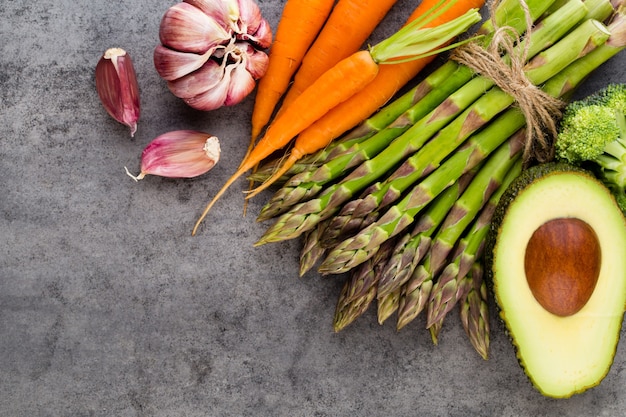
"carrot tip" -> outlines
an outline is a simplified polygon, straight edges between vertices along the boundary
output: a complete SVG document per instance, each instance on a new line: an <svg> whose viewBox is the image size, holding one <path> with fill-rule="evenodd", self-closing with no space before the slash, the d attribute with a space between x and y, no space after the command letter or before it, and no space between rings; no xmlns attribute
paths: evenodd
<svg viewBox="0 0 626 417"><path fill-rule="evenodd" d="M300 158L300 154L296 152L292 152L283 164L270 177L257 187L253 189L246 192L247 194L245 199L248 200L259 194L262 191L266 189L274 183L294 165L296 161Z"/></svg>
<svg viewBox="0 0 626 417"><path fill-rule="evenodd" d="M200 225L211 209L214 205L225 192L247 169L240 168L231 176L213 198L207 205L201 215L196 222L192 231L192 236L195 236Z"/></svg>

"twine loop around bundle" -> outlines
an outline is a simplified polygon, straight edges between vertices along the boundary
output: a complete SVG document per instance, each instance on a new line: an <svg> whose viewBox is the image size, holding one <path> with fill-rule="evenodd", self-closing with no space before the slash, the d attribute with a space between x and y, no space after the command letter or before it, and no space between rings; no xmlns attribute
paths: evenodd
<svg viewBox="0 0 626 417"><path fill-rule="evenodd" d="M496 86L514 98L516 104L525 117L526 121L526 137L523 156L525 164L534 159L538 162L545 162L551 160L554 154L554 143L557 133L558 123L565 105L563 101L548 94L532 83L526 75L524 70L528 56L530 41L530 31L533 24L529 9L524 0L519 0L526 16L526 34L523 44L520 35L515 29L508 26L497 27L494 16L498 0L494 0L490 5L489 9L494 29L493 37L487 47L482 46L478 41L469 42L457 47L451 55L451 59L470 68L475 72L493 81Z"/></svg>

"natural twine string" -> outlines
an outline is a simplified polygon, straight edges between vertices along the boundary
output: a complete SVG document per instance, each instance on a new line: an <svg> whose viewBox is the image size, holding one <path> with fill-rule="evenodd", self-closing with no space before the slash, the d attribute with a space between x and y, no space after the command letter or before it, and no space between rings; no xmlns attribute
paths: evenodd
<svg viewBox="0 0 626 417"><path fill-rule="evenodd" d="M557 120L561 117L565 102L549 95L530 82L526 76L524 71L530 43L530 31L533 23L526 1L520 0L520 4L525 13L527 29L523 48L515 47L521 43L521 37L513 28L506 26L498 27L494 18L498 0L493 0L488 7L494 29L493 39L485 49L478 41L469 42L455 49L451 56L457 62L467 66L475 72L490 79L502 90L514 98L517 105L526 118L526 138L523 156L526 165L532 160L543 162L551 160L554 155L554 143L557 133ZM504 59L504 55L508 55L508 59Z"/></svg>

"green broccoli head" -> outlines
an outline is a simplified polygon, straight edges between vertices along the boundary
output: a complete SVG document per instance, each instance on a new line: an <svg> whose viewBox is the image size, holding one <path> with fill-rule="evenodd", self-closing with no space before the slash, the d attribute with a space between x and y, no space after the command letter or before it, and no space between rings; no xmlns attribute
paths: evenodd
<svg viewBox="0 0 626 417"><path fill-rule="evenodd" d="M607 106L579 101L570 104L565 110L556 144L556 153L559 158L575 164L585 161L593 160L602 154L606 146L620 136L620 128L616 120L615 110Z"/></svg>
<svg viewBox="0 0 626 417"><path fill-rule="evenodd" d="M599 103L616 110L621 112L622 114L626 114L626 84L610 84L604 89L600 91L598 99Z"/></svg>
<svg viewBox="0 0 626 417"><path fill-rule="evenodd" d="M565 109L560 125L559 132L555 146L556 158L578 165L583 165L593 170L601 180L603 180L612 191L622 209L626 214L626 84L611 84L602 90L583 99L571 102Z"/></svg>

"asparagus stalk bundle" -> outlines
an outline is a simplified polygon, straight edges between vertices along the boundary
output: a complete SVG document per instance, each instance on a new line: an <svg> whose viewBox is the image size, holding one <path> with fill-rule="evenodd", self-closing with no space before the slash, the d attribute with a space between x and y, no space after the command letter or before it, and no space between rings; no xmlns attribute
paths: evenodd
<svg viewBox="0 0 626 417"><path fill-rule="evenodd" d="M424 78L416 87L383 109L330 148L321 152L290 177L263 208L258 220L276 220L259 240L258 245L306 236L301 257L301 275L316 265L321 274L349 274L336 306L334 327L337 332L352 322L376 301L378 322L382 323L397 312L396 328L404 328L426 309L426 325L435 343L445 317L455 306L459 306L461 320L473 346L485 359L488 355L489 331L487 300L482 275L482 250L487 224L504 188L522 169L522 155L528 123L515 98L493 80L453 60L449 60ZM501 58L510 63L523 56L522 76L548 96L564 100L592 72L626 47L626 24L621 0L593 0L527 1L529 15L525 15L517 0L504 0L480 29L489 38L501 23L513 25L522 36L519 42ZM526 33L526 16L534 24Z"/></svg>
<svg viewBox="0 0 626 417"><path fill-rule="evenodd" d="M424 259L414 270L412 275L405 285L401 296L397 328L401 329L413 320L426 306L436 278L444 267L453 247L496 189L500 188L504 179L520 157L521 147L519 137L514 135L493 154L488 159L453 206L442 223Z"/></svg>
<svg viewBox="0 0 626 417"><path fill-rule="evenodd" d="M267 220L283 213L298 203L309 200L320 192L325 184L331 183L356 166L381 152L390 142L410 128L414 131L421 130L420 126L413 126L422 119L435 118L443 120L438 124L430 123L430 133L434 132L462 109L457 109L458 104L453 100L446 100L453 91L471 80L474 74L471 68L449 61L424 80L415 90L415 103L406 109L393 103L385 108L402 109L402 113L384 110L383 114L392 113L391 117L382 122L366 122L363 127L358 127L354 130L367 139L338 154L316 169L293 176L270 200L262 209L258 221ZM524 13L520 7L519 0L504 0L498 6L493 17L498 25L504 25L521 32L525 29ZM587 11L580 0L560 12L558 26L566 30L582 18ZM543 14L555 1L529 0L527 4L530 16L534 20ZM545 29L541 29L540 34L533 37L545 39L535 39L532 53L540 50L553 42L557 36ZM494 34L493 23L490 19L478 30L485 35L485 42ZM481 88L481 81L489 84L489 80L475 81L476 95L482 93L486 87ZM374 126L383 125L395 116L386 128L379 131ZM427 90L427 94L422 93Z"/></svg>
<svg viewBox="0 0 626 417"><path fill-rule="evenodd" d="M399 162L406 158L405 162L371 198L362 199L364 204L356 213L369 213L378 207L379 202L394 201L399 193L393 194L398 186L403 191L431 171L472 133L488 123L490 119L513 104L513 98L496 87L490 87L491 82L483 77L475 77L460 90L454 93L431 114L420 120L399 138L391 143L374 158L363 163L340 182L332 185L319 197L297 205L280 217L261 239L262 243L282 240L296 237L319 222L337 213L343 203L362 204L350 201L357 191L364 189L390 170ZM526 74L538 83L542 83L558 73L567 65L589 51L592 45L607 41L608 33L597 21L587 20L562 40L543 53L537 60L543 64L531 68ZM449 109L466 109L459 114ZM440 113L441 106L445 106L447 110Z"/></svg>
<svg viewBox="0 0 626 417"><path fill-rule="evenodd" d="M470 172L448 187L428 208L416 223L411 233L407 233L396 245L381 273L381 277L378 286L378 298L384 297L400 288L409 278L413 271L428 251L432 241L431 237L461 194L474 173Z"/></svg>
<svg viewBox="0 0 626 417"><path fill-rule="evenodd" d="M396 311L400 297L401 280L406 281L401 275L410 274L430 247L430 236L448 212L464 189L472 176L468 175L464 180L460 180L448 188L432 205L412 232L396 239L388 240L375 256L352 270L339 298L335 314L334 328L337 332L352 322L360 315L364 313L371 302L378 298L379 304L378 314L380 323L390 316L390 308ZM399 267L402 271L396 272ZM388 304L393 301L393 306Z"/></svg>

